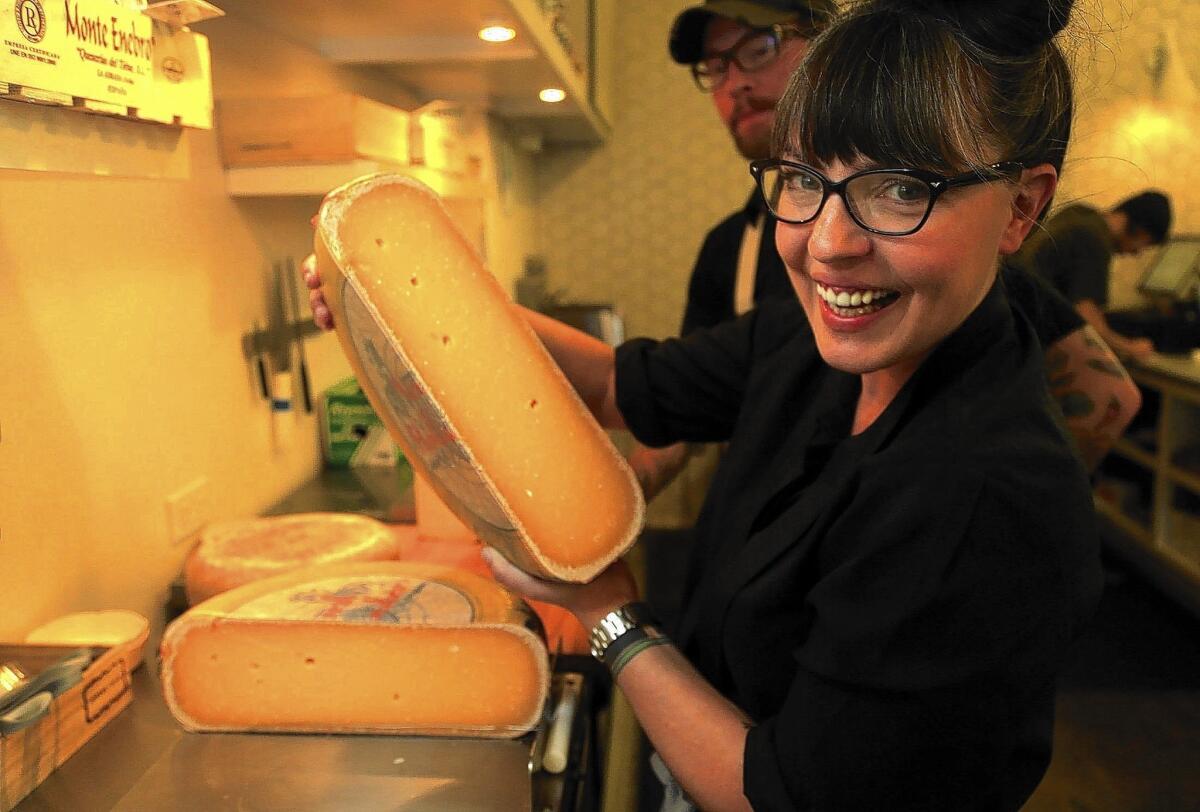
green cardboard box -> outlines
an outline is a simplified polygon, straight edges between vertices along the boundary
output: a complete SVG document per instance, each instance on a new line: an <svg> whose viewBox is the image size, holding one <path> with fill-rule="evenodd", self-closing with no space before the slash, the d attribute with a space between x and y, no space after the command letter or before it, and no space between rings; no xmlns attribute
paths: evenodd
<svg viewBox="0 0 1200 812"><path fill-rule="evenodd" d="M330 467L375 466L407 466L407 461L370 404L354 377L349 377L324 390L321 399L321 428L325 460Z"/></svg>

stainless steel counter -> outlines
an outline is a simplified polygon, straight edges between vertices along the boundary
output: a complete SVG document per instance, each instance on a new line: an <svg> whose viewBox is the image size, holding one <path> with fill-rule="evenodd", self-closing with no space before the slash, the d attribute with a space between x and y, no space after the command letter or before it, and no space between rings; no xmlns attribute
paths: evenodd
<svg viewBox="0 0 1200 812"><path fill-rule="evenodd" d="M16 812L65 812L175 810L338 810L488 811L531 810L530 739L507 741L348 735L344 736L184 733L167 711L151 667L144 666L134 673L134 702L16 807Z"/></svg>
<svg viewBox="0 0 1200 812"><path fill-rule="evenodd" d="M407 468L369 467L323 468L312 478L265 511L266 516L319 511L359 513L387 522L415 522L415 514L411 470Z"/></svg>

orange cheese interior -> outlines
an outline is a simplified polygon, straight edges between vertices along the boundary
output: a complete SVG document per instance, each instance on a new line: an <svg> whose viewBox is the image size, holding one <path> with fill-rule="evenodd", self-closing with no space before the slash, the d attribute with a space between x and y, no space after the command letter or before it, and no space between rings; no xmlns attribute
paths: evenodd
<svg viewBox="0 0 1200 812"><path fill-rule="evenodd" d="M173 687L178 708L203 729L320 730L386 730L416 733L460 729L464 732L485 728L518 732L531 728L541 710L542 695L536 650L531 642L504 629L483 627L454 629L232 619L190 629L175 658Z"/></svg>
<svg viewBox="0 0 1200 812"><path fill-rule="evenodd" d="M546 574L577 580L591 576L633 541L643 516L641 493L627 466L491 274L487 271L431 192L410 183L383 183L353 198L337 218L332 240L339 248L340 264L334 262L320 235L316 245L328 299L338 299L333 277L339 272L355 278L414 366L464 444L501 495L538 557L551 565Z"/></svg>

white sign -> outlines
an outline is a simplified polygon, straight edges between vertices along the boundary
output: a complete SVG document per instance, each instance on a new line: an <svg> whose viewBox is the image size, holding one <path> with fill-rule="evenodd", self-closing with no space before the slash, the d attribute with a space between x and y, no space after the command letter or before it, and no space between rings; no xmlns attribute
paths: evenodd
<svg viewBox="0 0 1200 812"><path fill-rule="evenodd" d="M77 105L97 109L113 108L125 115L203 127L211 127L211 85L207 40L199 35L156 22L141 12L107 0L0 0L0 83L72 97Z"/></svg>

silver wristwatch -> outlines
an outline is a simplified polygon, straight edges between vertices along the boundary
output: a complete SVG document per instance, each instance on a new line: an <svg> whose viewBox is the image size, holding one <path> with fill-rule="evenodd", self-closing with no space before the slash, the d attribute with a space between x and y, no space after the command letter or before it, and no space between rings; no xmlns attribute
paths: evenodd
<svg viewBox="0 0 1200 812"><path fill-rule="evenodd" d="M590 650L593 657L603 662L605 653L609 646L628 631L655 622L649 606L643 602L633 602L624 605L610 612L598 621L589 633Z"/></svg>

